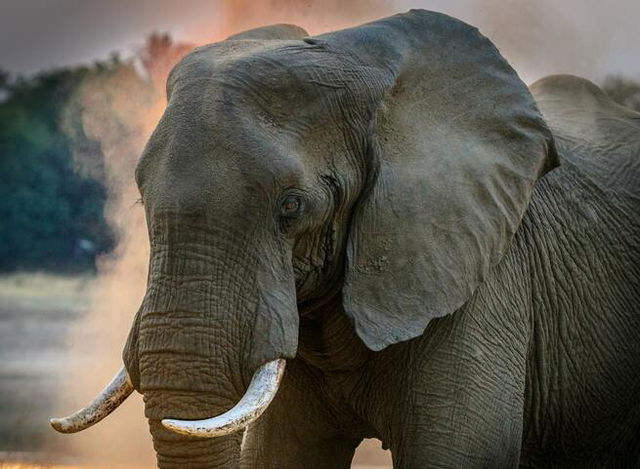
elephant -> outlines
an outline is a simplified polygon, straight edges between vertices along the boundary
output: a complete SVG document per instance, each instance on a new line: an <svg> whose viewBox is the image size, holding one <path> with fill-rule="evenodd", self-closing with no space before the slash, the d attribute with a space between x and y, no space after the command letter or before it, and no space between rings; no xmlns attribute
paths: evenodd
<svg viewBox="0 0 640 469"><path fill-rule="evenodd" d="M167 107L140 158L135 175L144 206L151 248L147 290L123 350L123 368L89 407L50 423L61 432L76 432L104 418L135 390L142 393L159 469L346 469L363 438L378 438L391 452L395 469L464 468L589 468L640 467L640 115L614 103L594 84L577 76L549 76L528 88L491 42L474 27L441 13L415 10L352 28L310 37L298 27L283 25L258 29L194 50L173 69L167 81Z"/></svg>

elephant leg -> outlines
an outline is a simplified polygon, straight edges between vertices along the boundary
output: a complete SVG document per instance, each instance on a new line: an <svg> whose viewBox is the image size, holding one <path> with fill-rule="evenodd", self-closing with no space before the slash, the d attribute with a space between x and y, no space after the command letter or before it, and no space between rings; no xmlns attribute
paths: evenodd
<svg viewBox="0 0 640 469"><path fill-rule="evenodd" d="M521 311L493 300L485 300L481 293L469 306L452 316L439 320L427 331L426 335L407 350L406 362L418 364L414 373L404 379L401 386L396 387L396 402L392 426L391 443L395 469L478 469L482 468L510 469L519 467L522 438L528 344L528 322Z"/></svg>
<svg viewBox="0 0 640 469"><path fill-rule="evenodd" d="M300 362L294 360L289 362L286 373L277 395L263 415L247 429L242 449L241 469L349 469L356 449L362 439L346 437L338 431L335 419L336 412L327 403L322 393L323 386L308 373Z"/></svg>

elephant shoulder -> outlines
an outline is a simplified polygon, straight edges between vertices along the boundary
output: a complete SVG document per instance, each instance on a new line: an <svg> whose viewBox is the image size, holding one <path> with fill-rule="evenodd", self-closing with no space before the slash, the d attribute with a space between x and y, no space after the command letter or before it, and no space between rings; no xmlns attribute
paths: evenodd
<svg viewBox="0 0 640 469"><path fill-rule="evenodd" d="M571 171L579 173L600 190L625 198L637 200L640 198L640 114L613 101L595 84L585 79L569 75L552 75L538 81L531 86L531 90L543 115L554 135L558 147L561 165L560 173Z"/></svg>

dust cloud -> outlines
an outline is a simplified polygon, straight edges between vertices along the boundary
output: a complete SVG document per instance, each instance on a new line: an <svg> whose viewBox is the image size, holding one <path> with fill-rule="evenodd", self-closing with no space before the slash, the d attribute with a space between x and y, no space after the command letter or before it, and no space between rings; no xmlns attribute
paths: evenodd
<svg viewBox="0 0 640 469"><path fill-rule="evenodd" d="M88 402L121 366L121 351L133 317L144 295L148 257L148 244L143 209L135 203L139 196L134 183L134 170L137 160L165 105L164 80L170 68L186 50L146 66L147 80L143 85L129 71L88 79L79 93L74 107L86 135L99 142L105 160L98 165L85 148L78 148L76 154L81 170L98 173L105 182L109 193L106 215L119 240L116 250L98 261L98 277L91 286L92 309L74 330L70 340L69 356L71 361L69 379L60 384L60 410L63 414ZM549 73L570 72L596 79L603 77L605 72L626 66L615 48L632 40L639 42L634 24L627 36L612 34L613 23L630 24L623 11L614 15L592 2L585 2L591 9L549 0L534 2L515 0L510 2L488 1L462 1L268 0L223 0L218 2L202 2L202 20L190 25L184 36L196 45L212 42L246 29L271 23L292 23L300 25L313 34L346 27L415 7L429 8L451 14L480 27L481 31L492 38L525 80L529 82ZM82 433L71 436L61 436L56 440L66 454L84 461L102 464L131 464L152 466L155 462L140 397L135 392L133 397L105 421ZM639 16L638 7L633 7L635 18Z"/></svg>
<svg viewBox="0 0 640 469"><path fill-rule="evenodd" d="M224 12L223 21L218 24L214 34L207 36L205 27L200 29L205 33L198 38L208 42L222 39L234 33L251 28L277 23L288 23L295 24L304 28L312 35L328 31L340 29L389 15L394 13L393 3L381 0L265 0L261 1L245 0L224 0L219 3Z"/></svg>
<svg viewBox="0 0 640 469"><path fill-rule="evenodd" d="M246 28L276 22L290 22L300 25L313 34L353 25L413 8L423 8L451 15L476 26L493 41L518 72L525 82L530 83L549 74L562 73L576 74L600 83L607 74L620 73L640 80L640 55L635 44L640 43L640 29L637 25L640 17L640 2L633 0L613 0L607 3L596 0L535 0L417 0L295 1L279 0L252 2L246 0L213 2L209 0L190 0L193 7L211 14L206 20L190 19L188 27L175 29L181 38L198 44L220 39L231 33ZM221 13L217 5L225 5L225 14Z"/></svg>
<svg viewBox="0 0 640 469"><path fill-rule="evenodd" d="M139 196L134 181L134 169L139 155L162 111L163 97L155 81L142 82L131 68L122 67L114 73L103 76L92 76L83 83L72 108L81 112L79 117L85 134L92 140L99 142L104 160L96 163L95 156L78 147L75 155L81 170L102 178L108 189L108 200L104 213L118 240L117 247L112 253L99 259L97 264L98 274L91 286L91 310L73 329L70 341L69 356L71 360L70 380L61 384L59 394L65 398L60 404L61 411L65 413L86 403L96 395L122 365L121 351L134 314L140 303L144 293L148 256L148 243L143 209L135 203ZM135 394L105 422L77 435L59 437L64 453L92 463L130 463L151 465L154 459L139 394Z"/></svg>
<svg viewBox="0 0 640 469"><path fill-rule="evenodd" d="M633 0L614 0L610 2L602 2L595 0L573 0L560 2L553 0L511 0L507 2L499 0L454 2L469 7L461 9L459 17L475 25L494 42L526 82L530 83L549 74L566 73L582 76L600 84L607 74L623 73L640 79L640 57L634 45L640 43L640 30L637 26L640 15L640 2Z"/></svg>

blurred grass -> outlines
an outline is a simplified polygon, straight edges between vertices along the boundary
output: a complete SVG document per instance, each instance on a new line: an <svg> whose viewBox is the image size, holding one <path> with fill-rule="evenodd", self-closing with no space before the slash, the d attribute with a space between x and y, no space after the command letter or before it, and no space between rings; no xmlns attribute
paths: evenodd
<svg viewBox="0 0 640 469"><path fill-rule="evenodd" d="M14 273L0 276L0 307L4 310L11 308L23 309L70 310L76 311L88 307L88 287L93 275L64 276L45 273Z"/></svg>
<svg viewBox="0 0 640 469"><path fill-rule="evenodd" d="M0 451L39 451L51 436L47 420L56 401L57 375L64 370L68 363L67 348L69 328L89 306L88 290L92 276L63 276L40 273L17 273L0 276Z"/></svg>
<svg viewBox="0 0 640 469"><path fill-rule="evenodd" d="M18 462L8 461L4 462L0 461L0 469L152 469L150 468L142 468L131 466L89 466L67 465L43 463L42 462L32 463Z"/></svg>

